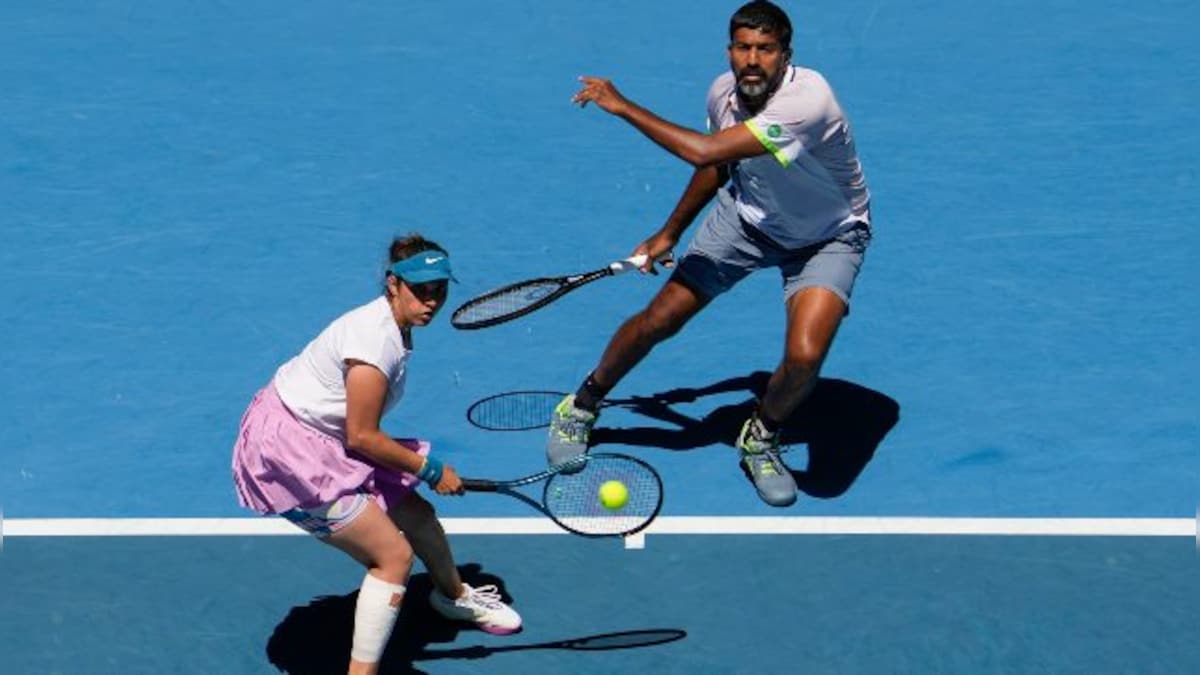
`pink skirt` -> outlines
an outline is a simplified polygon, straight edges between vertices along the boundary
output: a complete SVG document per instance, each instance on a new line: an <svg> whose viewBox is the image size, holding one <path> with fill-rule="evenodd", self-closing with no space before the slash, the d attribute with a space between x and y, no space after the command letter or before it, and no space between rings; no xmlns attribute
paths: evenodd
<svg viewBox="0 0 1200 675"><path fill-rule="evenodd" d="M372 495L384 510L402 501L421 482L416 476L377 465L350 450L339 440L306 424L295 416L280 399L273 385L269 384L256 394L242 418L238 437L233 449L232 472L238 499L242 506L264 514L278 514L294 508L306 509L329 503L344 495L363 490ZM428 455L431 446L426 442L414 439L395 439L422 456Z"/></svg>

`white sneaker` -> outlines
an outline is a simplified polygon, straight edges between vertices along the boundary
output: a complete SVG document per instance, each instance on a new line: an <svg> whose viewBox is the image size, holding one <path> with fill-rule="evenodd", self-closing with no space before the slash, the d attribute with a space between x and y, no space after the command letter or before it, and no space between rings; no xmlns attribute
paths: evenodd
<svg viewBox="0 0 1200 675"><path fill-rule="evenodd" d="M464 593L460 598L450 599L435 588L430 595L431 606L439 613L448 619L472 622L482 630L492 634L505 635L517 632L521 629L522 621L518 613L502 601L498 588L494 584L474 588L463 582Z"/></svg>

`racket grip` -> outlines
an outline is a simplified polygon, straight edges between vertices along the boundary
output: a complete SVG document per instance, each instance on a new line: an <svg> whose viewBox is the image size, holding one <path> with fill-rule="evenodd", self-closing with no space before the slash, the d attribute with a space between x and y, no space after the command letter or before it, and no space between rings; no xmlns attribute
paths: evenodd
<svg viewBox="0 0 1200 675"><path fill-rule="evenodd" d="M499 490L500 486L495 481L465 478L461 480L464 489L468 491L485 492L495 492Z"/></svg>
<svg viewBox="0 0 1200 675"><path fill-rule="evenodd" d="M625 272L640 268L647 262L648 258L647 254L639 254L622 260L611 263L609 267L613 274ZM669 260L672 254L669 251L655 259L659 261Z"/></svg>

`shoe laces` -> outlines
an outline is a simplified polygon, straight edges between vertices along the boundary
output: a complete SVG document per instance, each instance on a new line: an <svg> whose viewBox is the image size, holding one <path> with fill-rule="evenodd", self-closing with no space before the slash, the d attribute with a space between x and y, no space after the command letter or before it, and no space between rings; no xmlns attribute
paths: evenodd
<svg viewBox="0 0 1200 675"><path fill-rule="evenodd" d="M496 585L489 584L484 586L476 587L469 587L467 600L473 604L482 606L491 609L500 609L505 607L498 588Z"/></svg>
<svg viewBox="0 0 1200 675"><path fill-rule="evenodd" d="M744 456L751 467L752 471L759 475L782 475L782 464L777 452L771 449L767 449L760 452L747 452Z"/></svg>
<svg viewBox="0 0 1200 675"><path fill-rule="evenodd" d="M747 424L739 443L748 454L779 453L779 433L767 434L756 418Z"/></svg>
<svg viewBox="0 0 1200 675"><path fill-rule="evenodd" d="M574 408L569 413L558 415L556 421L556 431L559 436L574 442L585 442L590 431L595 422L596 415Z"/></svg>

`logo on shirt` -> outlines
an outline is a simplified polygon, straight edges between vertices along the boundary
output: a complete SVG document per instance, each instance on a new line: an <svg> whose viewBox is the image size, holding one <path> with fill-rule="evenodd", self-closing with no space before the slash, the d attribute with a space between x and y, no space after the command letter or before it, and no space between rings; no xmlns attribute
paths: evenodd
<svg viewBox="0 0 1200 675"><path fill-rule="evenodd" d="M776 138L780 137L782 133L782 129L780 125L776 124L772 124L767 128L767 133L768 137L772 138Z"/></svg>

